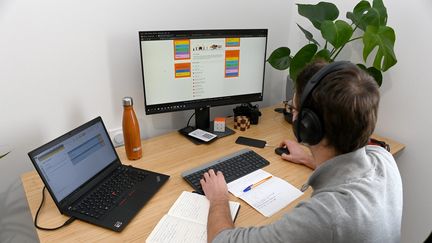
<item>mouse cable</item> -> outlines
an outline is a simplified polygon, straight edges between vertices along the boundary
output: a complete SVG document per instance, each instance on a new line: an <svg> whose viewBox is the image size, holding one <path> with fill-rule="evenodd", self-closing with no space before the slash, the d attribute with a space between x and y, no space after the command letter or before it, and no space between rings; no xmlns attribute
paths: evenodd
<svg viewBox="0 0 432 243"><path fill-rule="evenodd" d="M42 199L39 207L36 213L36 215L34 221L34 226L38 229L42 230L51 231L59 229L65 226L70 224L71 223L76 219L75 217L71 217L64 223L60 226L53 228L45 228L38 225L37 222L38 216L43 204L45 200L45 196L44 194L46 187L45 185L42 190Z"/></svg>
<svg viewBox="0 0 432 243"><path fill-rule="evenodd" d="M188 127L190 122L192 118L195 114L195 111L190 117L188 121L186 126Z"/></svg>

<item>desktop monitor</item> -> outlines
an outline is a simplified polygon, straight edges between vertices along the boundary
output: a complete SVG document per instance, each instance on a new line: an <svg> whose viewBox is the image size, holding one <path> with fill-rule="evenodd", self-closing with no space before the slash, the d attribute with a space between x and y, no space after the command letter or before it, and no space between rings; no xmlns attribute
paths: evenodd
<svg viewBox="0 0 432 243"><path fill-rule="evenodd" d="M263 95L267 39L267 29L230 29L228 30L188 30L166 31L140 31L139 36L144 92L145 110L146 114L152 114L195 109L195 127L206 130L210 127L210 107L259 101L263 101Z"/></svg>

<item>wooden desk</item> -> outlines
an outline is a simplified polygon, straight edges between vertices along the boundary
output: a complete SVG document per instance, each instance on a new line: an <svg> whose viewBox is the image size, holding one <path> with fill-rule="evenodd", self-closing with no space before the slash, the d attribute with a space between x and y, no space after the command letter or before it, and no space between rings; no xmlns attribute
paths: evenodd
<svg viewBox="0 0 432 243"><path fill-rule="evenodd" d="M144 207L121 233L118 233L77 220L67 227L52 232L36 230L41 242L92 242L96 241L111 242L144 242L163 215L167 213L169 209L182 191L191 191L192 189L180 176L181 172L239 150L245 147L234 142L239 135L265 140L270 145L277 146L283 139L288 138L294 139L291 125L286 122L281 114L273 111L273 107L262 109L262 115L258 125L252 125L250 129L243 132L236 130L236 134L218 140L208 145L195 145L176 132L172 132L167 134L142 141L143 157L136 161L128 161L123 147L116 149L124 164L131 164L137 167L170 175L170 179L161 189ZM307 180L312 171L306 167L284 161L274 153L274 147L261 148L250 148L270 161L270 165L263 169L276 176L284 179L299 189ZM231 195L230 200L241 202L241 208L235 224L237 226L248 226L268 224L278 219L301 201L311 196L312 189L308 189L305 194L282 210L269 218L264 217L247 204ZM22 181L33 219L40 203L43 184L35 170L22 175ZM61 225L69 218L60 214L48 193L47 199L39 216L39 224L45 227L53 227ZM389 139L384 140L390 144L392 153L396 154L405 147L403 145ZM228 118L227 125L232 128L233 120ZM385 138L374 136L379 139Z"/></svg>

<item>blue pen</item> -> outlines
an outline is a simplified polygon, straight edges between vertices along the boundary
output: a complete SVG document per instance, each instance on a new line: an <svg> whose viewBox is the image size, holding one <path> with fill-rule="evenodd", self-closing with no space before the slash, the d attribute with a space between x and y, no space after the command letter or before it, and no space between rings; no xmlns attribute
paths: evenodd
<svg viewBox="0 0 432 243"><path fill-rule="evenodd" d="M258 182L250 185L243 190L243 192L246 192L259 185L263 183L273 177L271 176L267 176L269 177L265 178Z"/></svg>

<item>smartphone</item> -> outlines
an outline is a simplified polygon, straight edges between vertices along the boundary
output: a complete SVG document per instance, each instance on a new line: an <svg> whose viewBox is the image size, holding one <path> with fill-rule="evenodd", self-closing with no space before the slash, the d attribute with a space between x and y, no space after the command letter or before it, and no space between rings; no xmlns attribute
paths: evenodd
<svg viewBox="0 0 432 243"><path fill-rule="evenodd" d="M239 136L235 142L235 143L249 146L261 148L264 148L266 144L266 141L262 140L255 139L241 136Z"/></svg>

